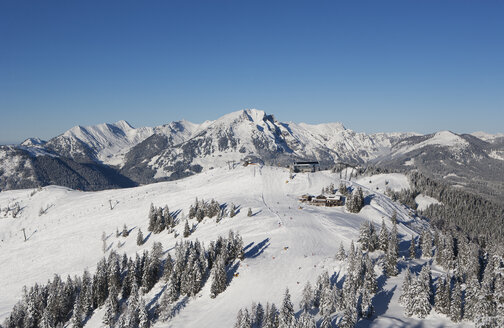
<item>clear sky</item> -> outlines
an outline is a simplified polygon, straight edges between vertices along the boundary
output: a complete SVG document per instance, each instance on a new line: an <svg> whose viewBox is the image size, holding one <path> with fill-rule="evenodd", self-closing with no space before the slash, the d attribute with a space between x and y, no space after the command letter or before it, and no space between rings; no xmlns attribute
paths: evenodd
<svg viewBox="0 0 504 328"><path fill-rule="evenodd" d="M312 123L340 121L348 128L363 132L398 131L434 132L438 130L504 132L504 1L427 1L376 1L255 1L128 0L44 1L4 0L0 2L0 143L20 142L28 137L51 138L76 125L88 125L125 119L135 126L154 126L183 118L198 123L242 108L258 108L275 115L279 120Z"/></svg>

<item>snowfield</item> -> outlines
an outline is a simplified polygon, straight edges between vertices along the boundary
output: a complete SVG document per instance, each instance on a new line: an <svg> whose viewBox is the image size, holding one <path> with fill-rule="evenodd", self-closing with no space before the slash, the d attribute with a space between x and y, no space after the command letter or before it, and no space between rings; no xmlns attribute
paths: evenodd
<svg viewBox="0 0 504 328"><path fill-rule="evenodd" d="M21 210L16 219L0 213L0 323L4 320L21 296L23 285L30 286L37 282L44 284L57 272L65 280L67 275L81 275L86 268L93 272L99 259L104 256L101 237L104 231L107 236L107 254L113 249L131 256L150 249L155 241L162 242L164 250L170 250L182 237L183 223L177 225L178 237L164 231L158 234L151 234L144 245L137 246L136 237L139 227L147 237L148 215L151 202L156 206L168 205L171 211L181 210L177 218L184 218L196 197L240 206L238 214L232 218L227 217L218 223L213 219L205 218L188 239L203 241L206 246L220 235L226 237L230 228L242 235L245 247L245 259L238 262L237 277L233 277L225 291L214 299L210 299L210 280L203 288L174 318L167 322L157 322L153 327L233 327L239 308L250 307L252 302L281 304L285 287L289 288L297 312L303 286L308 281L314 284L317 276L326 270L340 281L345 273L345 263L334 259L341 242L347 250L352 240L357 241L361 222L370 221L379 229L383 218L389 230L393 227L390 218L396 211L398 218L398 231L403 241L408 241L419 232L426 223L414 217L409 209L392 201L383 194L387 187L396 190L409 188L406 176L398 174L383 174L345 182L350 186L363 188L367 203L359 214L347 213L344 207L325 208L301 204L296 198L305 193L317 195L332 182L337 189L341 181L339 175L326 171L294 175L291 180L289 170L283 168L251 165L233 169L217 168L180 180L153 184L127 189L120 189L95 192L82 192L56 186L44 187L39 192L32 189L0 192L0 209L19 203ZM405 317L398 302L406 260L399 261L401 274L387 280L376 265L380 289L372 301L376 311L371 320L360 320L356 327L473 327L467 322L455 324L433 311L425 320ZM148 305L158 300L165 284L161 280L144 298ZM102 321L103 311L98 310L86 323L86 327L103 327ZM124 223L131 231L129 237L115 237L116 227L121 231ZM401 252L407 253L408 242L401 244ZM372 254L375 259L383 254L378 251ZM249 206L253 213L252 217L246 216ZM40 209L48 211L39 216ZM197 224L197 220L190 220L190 224ZM28 241L24 241L23 228Z"/></svg>

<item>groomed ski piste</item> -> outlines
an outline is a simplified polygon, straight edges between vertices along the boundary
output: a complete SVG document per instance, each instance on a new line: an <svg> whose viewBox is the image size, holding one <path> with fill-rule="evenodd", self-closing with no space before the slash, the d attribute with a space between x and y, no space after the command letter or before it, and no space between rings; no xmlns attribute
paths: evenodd
<svg viewBox="0 0 504 328"><path fill-rule="evenodd" d="M169 205L170 211L180 211L178 218L185 217L196 198L240 206L238 214L232 218L226 217L217 223L215 219L205 218L199 223L195 220L189 220L190 225L197 224L196 230L186 239L203 241L206 247L219 236L227 237L230 228L244 237L245 259L238 262L237 277L229 273L227 289L215 298L210 298L210 279L195 297L190 299L174 318L165 322L157 321L153 327L233 327L239 308L250 308L252 302L281 304L285 289L289 288L296 312L300 311L299 304L303 287L308 280L313 285L320 274L326 271L340 282L344 279L346 263L334 259L341 242L348 251L352 239L357 245L360 225L367 220L373 222L378 231L383 218L388 229L392 229L391 215L397 212L400 239L400 257L406 254L411 236L416 236L427 223L413 216L409 209L391 200L383 194L385 186L397 191L409 187L407 178L400 174L383 174L345 182L354 188L361 186L366 197L365 207L357 214L348 213L344 207L317 207L300 203L297 197L306 193L317 195L332 182L337 189L341 181L339 175L327 171L291 174L287 168L251 165L247 167L217 168L180 180L153 184L127 189L119 189L94 192L83 192L55 186L41 188L0 192L0 209L19 203L21 210L16 218L0 216L0 324L7 317L15 303L21 298L23 285L29 287L36 283L44 284L57 273L65 280L67 275L80 277L86 268L93 273L99 260L113 249L132 257L150 249L155 241L161 242L165 251L170 251L182 237L183 223L177 224L178 238L166 231L148 235L148 214L151 203L155 206ZM373 299L374 313L370 319L361 319L356 327L473 327L472 323L464 322L456 324L433 310L425 320L404 316L404 309L398 302L406 266L424 263L421 259L412 261L404 258L399 260L400 275L386 279L381 269L382 251L374 251L371 256L379 263L375 266L380 288ZM158 302L166 282L161 280L148 294L142 296L148 306ZM85 327L102 327L103 309L98 309L87 321ZM115 237L116 229L122 230L124 223L131 230L129 237ZM147 240L141 247L136 244L136 234L140 227ZM102 233L106 233L108 249L104 255ZM248 207L252 209L253 216L247 217ZM47 209L45 214L39 215L40 208ZM433 265L433 278L437 268Z"/></svg>

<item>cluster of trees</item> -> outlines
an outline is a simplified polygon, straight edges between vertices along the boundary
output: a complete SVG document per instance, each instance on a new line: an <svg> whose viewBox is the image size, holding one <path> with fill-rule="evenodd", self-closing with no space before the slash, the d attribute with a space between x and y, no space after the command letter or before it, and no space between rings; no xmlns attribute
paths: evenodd
<svg viewBox="0 0 504 328"><path fill-rule="evenodd" d="M227 238L219 237L216 241L212 241L207 250L197 241L185 241L175 246L175 258L173 262L170 256L167 261L170 265L165 265L164 277L164 281L167 282L167 287L161 299L159 306L156 311L160 319L164 321L168 320L176 314L177 302L181 297L186 297L195 296L201 289L211 276L211 297L213 298L225 290L228 284L227 277L227 266L237 259L243 259L243 242L240 235L230 230Z"/></svg>
<svg viewBox="0 0 504 328"><path fill-rule="evenodd" d="M423 318L430 313L431 309L448 316L452 321L457 322L463 319L473 321L477 327L504 327L504 256L502 247L494 244L487 245L484 249L477 243L469 238L463 231L454 229L446 230L435 229L433 234L430 230L424 230L420 236L418 243L423 257L428 259L432 258L437 265L445 269L447 273L437 278L434 285L432 280L429 265L424 265L418 275L412 273L408 270L404 279L400 301L404 306L406 315L414 315ZM411 248L416 254L416 247L413 239Z"/></svg>
<svg viewBox="0 0 504 328"><path fill-rule="evenodd" d="M335 192L335 187L333 183L330 183L329 185L323 188L322 187L321 194L334 194Z"/></svg>
<svg viewBox="0 0 504 328"><path fill-rule="evenodd" d="M149 319L145 305L139 295L141 289L145 292L151 289L157 280L162 269L161 264L162 246L156 242L150 255L146 250L141 257L137 255L136 260L129 258L125 255L121 256L112 251L107 258L104 258L98 262L96 271L93 276L86 270L81 277L68 278L64 281L57 275L45 285L36 284L28 290L24 288L24 294L21 300L14 307L10 315L4 323L5 328L61 327L70 321L72 327L82 327L86 318L97 308L104 306L105 310L104 323L111 326L118 322L117 327L140 327L144 328L149 326ZM123 307L118 307L121 299L125 300Z"/></svg>
<svg viewBox="0 0 504 328"><path fill-rule="evenodd" d="M364 206L364 197L362 189L360 187L352 193L352 195L347 196L346 203L346 207L349 212L354 213L358 213Z"/></svg>
<svg viewBox="0 0 504 328"><path fill-rule="evenodd" d="M398 201L402 204L405 205L414 210L416 210L418 205L417 204L415 200L417 196L418 196L420 192L414 189L403 189L400 191L394 191L389 188L388 187L385 194L390 197L393 201Z"/></svg>
<svg viewBox="0 0 504 328"><path fill-rule="evenodd" d="M121 256L112 250L109 255L98 262L96 271L93 276L86 270L81 277L68 278L64 281L57 275L45 285L36 284L28 290L25 286L22 299L14 306L3 327L10 328L61 327L67 325L77 328L81 328L89 316L98 308L104 308L103 323L109 327L128 328L148 328L152 321L157 319L156 315L165 320L173 315L173 305L182 296L193 296L199 292L210 275L212 276L211 296L215 297L227 287L226 266L238 258L243 258L243 242L241 236L230 231L227 239L220 237L216 241L211 243L207 251L199 241L176 243L173 259L170 253L163 259L163 248L160 242L154 242L151 251L144 251L140 257L137 253L135 259L129 258L125 254ZM161 278L168 284L159 305L153 306L149 312L141 295L148 293Z"/></svg>
<svg viewBox="0 0 504 328"><path fill-rule="evenodd" d="M361 224L360 229L358 242L361 244L362 250L372 252L379 249L385 253L385 273L389 276L395 276L398 272L397 266L398 254L399 249L398 248L399 239L397 229L397 225L396 220L392 220L393 226L392 231L389 232L383 220L379 234L378 235L373 224L367 221Z"/></svg>
<svg viewBox="0 0 504 328"><path fill-rule="evenodd" d="M251 309L241 309L238 313L235 328L264 327L292 327L307 328L322 327L326 328L331 327L335 316L335 312L344 312L338 327L353 327L360 318L370 317L373 312L371 300L378 288L374 265L368 255L355 247L352 241L348 256L342 248L339 255L348 262L348 271L341 289L332 281L327 271L319 276L314 287L308 281L303 289L301 301L299 305L300 310L296 313L288 290L286 290L282 304L279 308L274 304L267 304L266 309L260 304L253 304ZM319 313L321 317L317 324L314 315Z"/></svg>
<svg viewBox="0 0 504 328"><path fill-rule="evenodd" d="M433 220L432 222L436 227L447 229L454 227L458 227L473 239L477 239L481 245L490 240L503 243L504 239L504 205L489 200L481 196L451 186L441 181L428 177L417 171L410 171L408 175L412 189L399 192L388 191L393 200L397 200L411 208L416 209L415 197L420 193L430 196L440 201L440 204L432 204L427 209L420 211L420 214Z"/></svg>
<svg viewBox="0 0 504 328"><path fill-rule="evenodd" d="M164 208L156 207L151 203L148 216L149 222L148 227L148 231L155 233L159 233L166 229L170 231L177 224L175 216L171 214L167 205L166 204Z"/></svg>
<svg viewBox="0 0 504 328"><path fill-rule="evenodd" d="M197 218L195 219L199 222L201 222L205 216L211 218L215 217L221 214L221 215L221 217L225 216L220 213L222 212L221 207L219 203L213 199L209 202L204 201L204 199L199 200L196 198L194 204L190 206L189 211L189 219Z"/></svg>

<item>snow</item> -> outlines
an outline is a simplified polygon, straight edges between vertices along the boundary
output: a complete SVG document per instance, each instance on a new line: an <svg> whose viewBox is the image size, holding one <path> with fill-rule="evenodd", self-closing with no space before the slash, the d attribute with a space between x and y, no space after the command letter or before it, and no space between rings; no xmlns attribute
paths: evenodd
<svg viewBox="0 0 504 328"><path fill-rule="evenodd" d="M494 159L495 159L499 160L504 161L504 150L494 150L488 153L489 158L490 157Z"/></svg>
<svg viewBox="0 0 504 328"><path fill-rule="evenodd" d="M460 150L465 148L470 145L467 141L458 135L450 131L441 131L433 134L427 139L421 142L414 144L409 145L405 145L402 143L396 146L397 148L393 155L409 153L409 152L429 146L449 147L455 150Z"/></svg>
<svg viewBox="0 0 504 328"><path fill-rule="evenodd" d="M479 132L474 132L470 134L482 140L486 141L490 141L490 142L498 138L502 138L504 137L504 133L502 133L492 134L481 131L477 131Z"/></svg>
<svg viewBox="0 0 504 328"><path fill-rule="evenodd" d="M357 241L359 226L367 220L379 225L384 218L389 230L392 224L389 219L395 211L398 215L398 230L402 238L408 239L426 224L412 217L407 209L374 190L366 185L366 179L346 183L362 187L366 196L371 194L370 203L358 214L347 213L344 207L326 208L300 205L296 198L303 193L316 193L331 183L339 185L338 175L327 171L295 175L291 180L288 169L266 166L238 166L234 169L218 168L181 180L154 184L134 188L93 192L81 192L55 186L46 187L32 195L32 189L0 192L0 208L18 201L23 209L18 218L0 218L0 321L7 315L20 296L23 285L32 286L35 282L44 283L56 273L65 276L81 275L85 267L94 272L96 262L103 256L101 236L103 231L108 235L107 243L120 253L126 252L130 256L151 248L153 241L162 241L165 250L171 249L178 239L165 232L150 236L144 245L136 246L136 233L138 228L147 233L147 215L151 202L157 206L168 205L172 211L180 209L186 214L195 197L240 205L240 212L233 218L225 218L217 224L213 219L205 218L189 238L193 240L198 239L207 245L219 235L226 236L230 228L243 235L244 245L255 254L238 263L239 277L233 278L225 292L214 299L210 299L208 282L198 296L190 300L176 317L165 323L157 323L154 327L194 327L209 326L232 327L239 308L250 306L251 302L280 302L287 286L290 290L297 311L303 285L308 281L315 282L317 276L326 270L344 274L345 264L334 259L341 241L347 249L352 239ZM396 302L400 288L400 278L387 280L383 294L378 294L374 301L377 308L381 309L376 320L382 328L393 322L392 317L408 326L418 325L420 321L413 318L405 318ZM403 176L392 174L367 177L381 187L386 179L395 189L406 186ZM124 225L134 229L128 238L115 237L115 229ZM97 311L85 327L102 327L101 318L103 312ZM147 303L165 286L160 282L145 296ZM38 216L39 209L50 206L46 214ZM249 206L254 214L251 218L246 215ZM112 211L109 206L109 200L117 204ZM365 321L360 324L376 326L374 322ZM23 227L29 240L23 242ZM439 319L436 324L447 324L446 319ZM119 241L123 246L117 249Z"/></svg>
<svg viewBox="0 0 504 328"><path fill-rule="evenodd" d="M434 198L426 195L420 194L414 199L417 205L419 210L424 210L428 208L428 206L438 204L442 204L441 202Z"/></svg>
<svg viewBox="0 0 504 328"><path fill-rule="evenodd" d="M400 191L404 189L408 190L410 189L410 185L408 177L406 175L398 173L391 173L387 174L379 174L367 177L358 178L357 183L358 183L372 190L377 192L384 193L388 189L395 191Z"/></svg>

